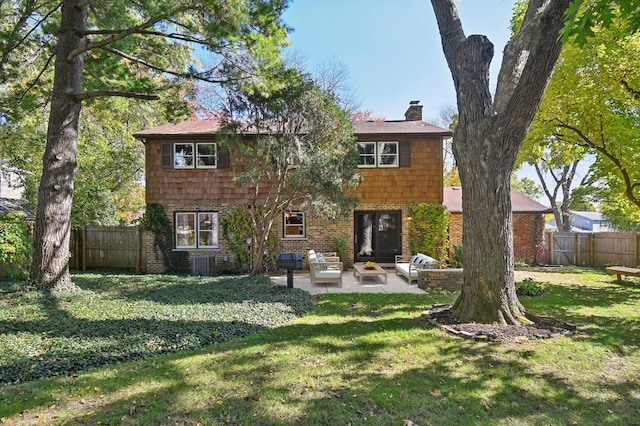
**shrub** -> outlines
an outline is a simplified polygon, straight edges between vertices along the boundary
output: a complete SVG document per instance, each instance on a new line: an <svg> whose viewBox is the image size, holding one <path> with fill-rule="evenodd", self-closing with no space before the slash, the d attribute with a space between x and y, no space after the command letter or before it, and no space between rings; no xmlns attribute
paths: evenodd
<svg viewBox="0 0 640 426"><path fill-rule="evenodd" d="M24 218L20 215L16 213L11 212L6 215L0 215L0 263L3 267L4 273L14 279L21 279L26 278L31 263L32 243L32 239L28 232L27 228L23 222Z"/></svg>
<svg viewBox="0 0 640 426"><path fill-rule="evenodd" d="M445 263L447 258L448 236L448 224L449 214L445 207L439 204L427 203L420 203L409 206L409 214L412 218L409 228L409 243L412 253L424 253L436 259L441 263Z"/></svg>
<svg viewBox="0 0 640 426"><path fill-rule="evenodd" d="M148 205L144 214L139 220L139 224L142 230L153 232L155 246L159 249L162 254L165 267L168 272L187 272L189 268L188 252L174 251L173 232L170 220L166 216L163 205L153 203Z"/></svg>
<svg viewBox="0 0 640 426"><path fill-rule="evenodd" d="M345 261L346 253L346 248L349 238L348 236L343 236L341 237L337 236L333 236L332 249L343 262Z"/></svg>
<svg viewBox="0 0 640 426"><path fill-rule="evenodd" d="M526 278L521 281L516 283L516 293L521 296L539 296L544 294L544 287L543 283L536 281L531 278Z"/></svg>
<svg viewBox="0 0 640 426"><path fill-rule="evenodd" d="M227 215L222 218L221 223L223 231L223 236L234 255L234 259L237 270L243 270L243 266L249 265L251 257L251 251L250 247L247 243L247 238L253 238L253 228L250 213L244 208L232 208Z"/></svg>
<svg viewBox="0 0 640 426"><path fill-rule="evenodd" d="M451 255L451 259L452 259L451 265L455 267L462 267L463 265L463 249L462 245L455 245L454 243L453 247L453 251Z"/></svg>

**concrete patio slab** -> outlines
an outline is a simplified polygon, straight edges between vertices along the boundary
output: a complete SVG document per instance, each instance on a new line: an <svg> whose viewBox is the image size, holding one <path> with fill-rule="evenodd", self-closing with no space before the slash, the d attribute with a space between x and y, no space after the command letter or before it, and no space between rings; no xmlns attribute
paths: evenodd
<svg viewBox="0 0 640 426"><path fill-rule="evenodd" d="M359 277L355 277L353 269L343 272L343 283L341 288L335 283L322 283L312 286L308 272L298 271L294 272L293 287L305 290L312 294L331 294L354 293L401 293L424 294L426 293L419 288L416 283L410 284L401 276L396 275L394 270L390 269L386 269L387 273L387 285L384 281L384 277L380 276L363 277L363 285L359 284ZM271 276L271 281L278 285L287 286L287 273Z"/></svg>

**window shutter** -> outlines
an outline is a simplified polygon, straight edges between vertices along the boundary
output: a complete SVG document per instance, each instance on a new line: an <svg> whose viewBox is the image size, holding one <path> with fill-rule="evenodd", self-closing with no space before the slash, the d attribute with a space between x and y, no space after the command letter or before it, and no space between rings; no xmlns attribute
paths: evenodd
<svg viewBox="0 0 640 426"><path fill-rule="evenodd" d="M173 168L173 154L172 150L173 144L171 143L162 143L161 146L161 158L162 168Z"/></svg>
<svg viewBox="0 0 640 426"><path fill-rule="evenodd" d="M411 142L406 141L404 142L399 142L399 167L410 167L411 163Z"/></svg>
<svg viewBox="0 0 640 426"><path fill-rule="evenodd" d="M230 167L230 162L229 149L225 147L221 147L219 144L217 147L217 168L221 169L225 169Z"/></svg>

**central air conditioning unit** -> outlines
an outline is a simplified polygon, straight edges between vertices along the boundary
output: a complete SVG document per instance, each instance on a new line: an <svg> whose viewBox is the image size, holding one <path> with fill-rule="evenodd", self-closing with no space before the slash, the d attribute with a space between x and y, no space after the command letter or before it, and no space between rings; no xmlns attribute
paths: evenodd
<svg viewBox="0 0 640 426"><path fill-rule="evenodd" d="M192 257L192 274L202 276L213 276L215 273L215 256L201 256L199 257Z"/></svg>

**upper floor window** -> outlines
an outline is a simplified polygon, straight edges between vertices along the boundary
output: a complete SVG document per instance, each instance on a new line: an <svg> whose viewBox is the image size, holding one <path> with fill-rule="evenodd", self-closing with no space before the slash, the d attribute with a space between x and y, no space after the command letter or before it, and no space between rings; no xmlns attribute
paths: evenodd
<svg viewBox="0 0 640 426"><path fill-rule="evenodd" d="M305 225L305 214L302 212L284 212L284 238L305 238L306 234Z"/></svg>
<svg viewBox="0 0 640 426"><path fill-rule="evenodd" d="M173 146L173 150L174 168L217 168L217 150L216 143L175 143Z"/></svg>
<svg viewBox="0 0 640 426"><path fill-rule="evenodd" d="M358 147L360 155L359 162L359 167L399 167L399 146L398 142L359 142Z"/></svg>
<svg viewBox="0 0 640 426"><path fill-rule="evenodd" d="M178 212L175 216L176 248L219 248L218 231L218 213L214 212Z"/></svg>

